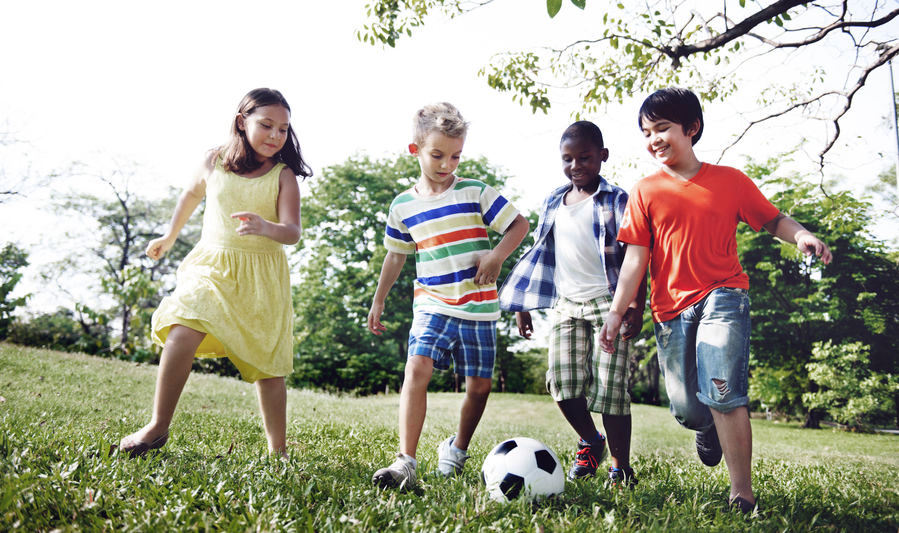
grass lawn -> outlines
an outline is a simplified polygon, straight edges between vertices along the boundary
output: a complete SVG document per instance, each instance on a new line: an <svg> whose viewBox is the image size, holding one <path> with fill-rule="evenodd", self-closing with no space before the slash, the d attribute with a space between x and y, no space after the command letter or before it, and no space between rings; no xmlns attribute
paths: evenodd
<svg viewBox="0 0 899 533"><path fill-rule="evenodd" d="M210 375L193 375L189 380L165 448L141 460L127 460L109 451L121 438L148 421L156 367L0 344L0 531L98 530L357 531L795 531L815 530L896 532L899 525L899 436L855 434L829 430L801 430L796 425L754 420L754 485L763 508L759 515L749 518L727 509L728 479L725 465L705 468L695 456L693 433L679 427L665 408L634 405L633 465L641 482L632 490L611 489L598 479L567 484L563 495L538 505L519 502L503 505L492 502L479 482L479 465L493 445L517 434L541 439L569 464L577 440L548 396L493 394L474 440L467 469L459 479L445 480L425 475L414 492L379 491L370 484L373 471L391 462L397 446L397 395L357 398L294 390L288 392L290 460L268 458L253 385ZM420 447L420 473L436 469L436 445L455 430L461 396L447 393L429 396L429 412Z"/></svg>

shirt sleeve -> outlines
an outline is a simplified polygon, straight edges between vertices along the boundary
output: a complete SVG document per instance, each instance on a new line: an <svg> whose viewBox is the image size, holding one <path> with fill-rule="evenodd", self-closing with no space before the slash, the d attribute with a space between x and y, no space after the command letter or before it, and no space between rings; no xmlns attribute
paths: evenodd
<svg viewBox="0 0 899 533"><path fill-rule="evenodd" d="M617 239L627 244L650 247L652 239L652 231L649 216L648 216L641 192L639 182L632 190L627 200L618 233Z"/></svg>
<svg viewBox="0 0 899 533"><path fill-rule="evenodd" d="M389 251L406 255L413 254L416 249L416 244L406 225L401 218L394 204L389 209L384 240L384 247Z"/></svg>
<svg viewBox="0 0 899 533"><path fill-rule="evenodd" d="M741 185L740 190L742 191L739 212L739 219L749 225L754 231L758 231L767 223L774 219L781 211L769 201L763 194L755 183L746 175L740 172Z"/></svg>
<svg viewBox="0 0 899 533"><path fill-rule="evenodd" d="M486 184L481 191L480 196L480 202L483 221L489 228L499 233L503 234L519 214L518 210L503 196L493 188Z"/></svg>

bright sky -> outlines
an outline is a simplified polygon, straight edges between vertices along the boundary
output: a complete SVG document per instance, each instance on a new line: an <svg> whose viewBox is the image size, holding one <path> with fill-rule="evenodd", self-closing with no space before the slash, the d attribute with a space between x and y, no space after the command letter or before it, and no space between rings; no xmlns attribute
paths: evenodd
<svg viewBox="0 0 899 533"><path fill-rule="evenodd" d="M365 0L237 2L229 1L131 2L127 1L5 1L0 6L4 29L0 34L0 125L22 143L0 148L0 163L8 174L26 169L38 176L80 161L96 173L136 163L135 186L150 195L161 193L161 184L183 185L207 148L223 143L239 99L250 89L266 85L283 91L293 110L292 120L306 158L320 177L324 168L359 152L382 158L403 152L410 139L411 114L424 103L446 100L455 104L472 124L463 156L485 156L512 176L508 184L522 194L520 208L536 209L546 192L565 181L558 159L558 138L577 106L572 97L554 100L554 113L536 115L491 89L477 73L496 52L562 44L589 33L602 6L592 1L583 12L566 2L556 20L546 16L544 0L499 1L455 20L434 19L410 38L401 39L396 50L361 44L353 33L363 25ZM844 176L875 175L894 163L894 135L881 123L889 101L889 78L882 72L872 75L846 128L839 149L832 172ZM636 125L637 99L588 117L602 127L612 156L603 174L627 189L653 168ZM5 235L32 252L31 281L43 256L34 249L49 244L58 251L72 246L58 230L61 221L48 212L46 191L31 191L27 200L0 204L0 224L13 232ZM761 130L754 140L728 156L725 163L740 167L745 153L761 159L821 132L795 119L796 129ZM706 107L708 123L700 148L700 157L713 162L731 134L732 107L720 105ZM54 191L93 189L97 181L84 176L51 182Z"/></svg>

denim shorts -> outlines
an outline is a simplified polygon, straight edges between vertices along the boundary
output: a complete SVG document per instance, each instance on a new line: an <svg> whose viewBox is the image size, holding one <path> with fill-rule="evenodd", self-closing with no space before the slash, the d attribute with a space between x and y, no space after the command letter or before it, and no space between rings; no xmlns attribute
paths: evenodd
<svg viewBox="0 0 899 533"><path fill-rule="evenodd" d="M452 361L455 373L468 377L492 378L496 351L496 321L473 321L440 314L422 312L414 314L409 334L408 356L425 356L434 360L434 367L438 369L448 369Z"/></svg>
<svg viewBox="0 0 899 533"><path fill-rule="evenodd" d="M713 424L710 408L722 412L728 412L739 407L748 405L748 372L750 325L750 302L748 291L744 289L722 287L714 290L672 320L654 324L660 367L663 374L672 413L681 425L701 432Z"/></svg>

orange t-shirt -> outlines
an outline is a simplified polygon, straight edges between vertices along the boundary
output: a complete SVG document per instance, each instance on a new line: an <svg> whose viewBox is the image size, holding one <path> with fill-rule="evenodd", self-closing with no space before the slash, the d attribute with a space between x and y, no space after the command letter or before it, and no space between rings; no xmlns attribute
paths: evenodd
<svg viewBox="0 0 899 533"><path fill-rule="evenodd" d="M689 181L680 180L661 170L639 181L630 194L622 224L617 237L620 242L650 247L651 308L655 322L671 320L717 287L749 288L748 276L743 272L737 255L736 228L740 221L746 222L756 231L777 216L780 210L769 202L754 183L742 172L733 168L703 163L699 172Z"/></svg>

